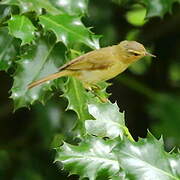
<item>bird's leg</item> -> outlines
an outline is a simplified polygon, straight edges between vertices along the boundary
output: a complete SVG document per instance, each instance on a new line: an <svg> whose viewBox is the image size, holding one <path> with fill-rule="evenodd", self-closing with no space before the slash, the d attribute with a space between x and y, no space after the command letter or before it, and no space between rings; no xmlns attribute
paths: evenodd
<svg viewBox="0 0 180 180"><path fill-rule="evenodd" d="M83 87L89 91L92 91L92 85L88 83L83 83Z"/></svg>
<svg viewBox="0 0 180 180"><path fill-rule="evenodd" d="M108 102L108 99L106 97L102 96L101 89L102 91L101 87L96 84L89 84L85 83L87 84L83 84L84 87L91 92L94 96L98 97L99 100L104 103Z"/></svg>
<svg viewBox="0 0 180 180"><path fill-rule="evenodd" d="M92 84L91 87L91 89L95 92L102 90L101 89L101 87L96 84Z"/></svg>

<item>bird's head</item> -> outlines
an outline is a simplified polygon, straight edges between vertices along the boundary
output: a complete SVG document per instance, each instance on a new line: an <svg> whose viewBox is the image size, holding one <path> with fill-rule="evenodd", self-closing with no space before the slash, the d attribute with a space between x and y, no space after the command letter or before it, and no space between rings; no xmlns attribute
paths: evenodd
<svg viewBox="0 0 180 180"><path fill-rule="evenodd" d="M145 56L150 56L155 57L157 56L153 55L146 51L145 47L141 44L135 41L128 41L126 40L119 43L121 44L117 45L119 46L121 50L121 52L123 56L124 61L130 62L134 62Z"/></svg>

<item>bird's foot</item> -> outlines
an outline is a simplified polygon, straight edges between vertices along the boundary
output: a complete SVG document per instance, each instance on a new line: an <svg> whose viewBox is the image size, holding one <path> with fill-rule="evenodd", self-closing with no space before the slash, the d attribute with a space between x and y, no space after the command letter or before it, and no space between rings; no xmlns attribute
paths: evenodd
<svg viewBox="0 0 180 180"><path fill-rule="evenodd" d="M99 85L95 84L84 84L84 87L89 91L103 103L109 102L108 101L108 100L104 95L102 92L102 89Z"/></svg>

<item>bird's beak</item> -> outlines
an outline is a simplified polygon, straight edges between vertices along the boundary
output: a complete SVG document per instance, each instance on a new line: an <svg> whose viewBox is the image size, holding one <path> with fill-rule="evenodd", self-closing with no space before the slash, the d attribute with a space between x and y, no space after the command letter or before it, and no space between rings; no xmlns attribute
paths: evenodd
<svg viewBox="0 0 180 180"><path fill-rule="evenodd" d="M148 52L147 53L146 51L145 56L150 56L155 58L156 56Z"/></svg>

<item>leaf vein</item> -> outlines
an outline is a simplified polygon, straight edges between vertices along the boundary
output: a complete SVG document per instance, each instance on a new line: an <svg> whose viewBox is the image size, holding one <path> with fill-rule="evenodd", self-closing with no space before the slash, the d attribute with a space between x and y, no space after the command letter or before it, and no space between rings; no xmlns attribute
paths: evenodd
<svg viewBox="0 0 180 180"><path fill-rule="evenodd" d="M81 39L85 39L83 35L82 37L79 32L79 34L74 32L74 31L71 30L65 27L61 24L59 24L49 18L45 17L46 16L41 16L41 18L43 18L48 21L56 25L57 26L58 26L62 28L66 31L67 31L75 35L76 36L80 37Z"/></svg>
<svg viewBox="0 0 180 180"><path fill-rule="evenodd" d="M166 172L166 171L163 170L153 166L149 163L138 158L128 153L123 151L122 153L123 153L128 156L133 157L131 158L138 159L140 161L141 161L145 164L146 164L154 169L155 169L160 172L176 180L179 180L179 178L177 178L171 174Z"/></svg>
<svg viewBox="0 0 180 180"><path fill-rule="evenodd" d="M48 58L51 52L54 47L55 44L54 43L51 47L50 49L49 47L49 50L47 54L42 61L42 65L41 63L39 70L38 68L36 75L35 73L33 80L32 78L32 82L36 80L40 73L40 72L44 66L44 65L46 62L46 61Z"/></svg>

